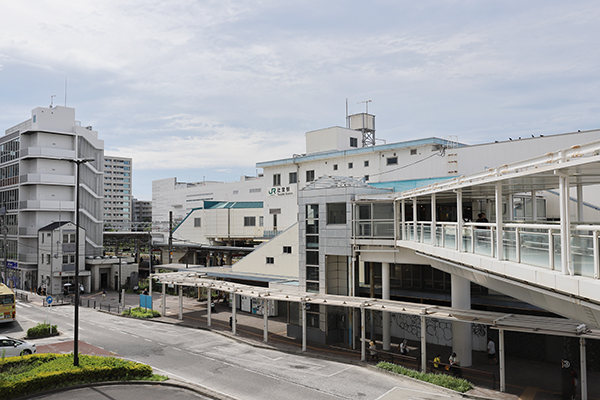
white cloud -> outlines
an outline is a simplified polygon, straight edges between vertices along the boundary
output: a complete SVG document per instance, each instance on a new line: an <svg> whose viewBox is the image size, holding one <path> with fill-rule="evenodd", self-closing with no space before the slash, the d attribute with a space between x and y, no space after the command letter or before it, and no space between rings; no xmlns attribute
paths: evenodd
<svg viewBox="0 0 600 400"><path fill-rule="evenodd" d="M30 0L3 4L0 20L0 94L4 112L0 117L4 129L27 118L32 107L49 104L50 94L62 95L65 75L69 80L69 105L76 108L78 119L94 125L106 143L107 153L134 157L136 190L148 192L157 165L168 174L192 168L198 173L225 176L225 172L253 173L257 161L288 157L303 150L305 131L344 124L344 98L350 98L350 111L363 111L360 100L374 100L369 109L377 115L378 136L390 142L421 137L456 135L464 142L490 141L525 132L550 133L598 127L598 98L600 59L595 38L600 37L599 10L595 1L560 2L551 0L466 2L408 1L349 2L211 1L108 0L102 1Z"/></svg>

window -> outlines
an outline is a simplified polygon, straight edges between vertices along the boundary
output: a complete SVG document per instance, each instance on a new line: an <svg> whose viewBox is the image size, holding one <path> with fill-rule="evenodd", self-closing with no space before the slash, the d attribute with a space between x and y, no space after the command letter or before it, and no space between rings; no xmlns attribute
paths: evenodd
<svg viewBox="0 0 600 400"><path fill-rule="evenodd" d="M410 151L410 155L417 155L417 150L415 149L411 149Z"/></svg>
<svg viewBox="0 0 600 400"><path fill-rule="evenodd" d="M351 162L349 163L348 164L348 169L352 169L353 167L353 163Z"/></svg>
<svg viewBox="0 0 600 400"><path fill-rule="evenodd" d="M364 167L369 167L369 162L370 161L366 160L364 162Z"/></svg>
<svg viewBox="0 0 600 400"><path fill-rule="evenodd" d="M266 264L274 264L274 258L272 257L266 257Z"/></svg>
<svg viewBox="0 0 600 400"><path fill-rule="evenodd" d="M369 181L369 175L365 175L364 177L364 181L366 182Z"/></svg>
<svg viewBox="0 0 600 400"><path fill-rule="evenodd" d="M201 226L201 218L194 218L194 227L200 228Z"/></svg>
<svg viewBox="0 0 600 400"><path fill-rule="evenodd" d="M290 184L294 184L297 183L297 172L290 172L289 175L289 182Z"/></svg>
<svg viewBox="0 0 600 400"><path fill-rule="evenodd" d="M308 266L306 270L306 279L312 281L318 281L319 279L319 267L312 267Z"/></svg>
<svg viewBox="0 0 600 400"><path fill-rule="evenodd" d="M346 203L327 203L327 224L346 224Z"/></svg>
<svg viewBox="0 0 600 400"><path fill-rule="evenodd" d="M387 160L387 165L397 165L398 163L398 158L396 157L388 157Z"/></svg>
<svg viewBox="0 0 600 400"><path fill-rule="evenodd" d="M292 247L290 246L283 246L283 253L286 254L291 254L292 252Z"/></svg>
<svg viewBox="0 0 600 400"><path fill-rule="evenodd" d="M333 165L333 169L334 171L338 170L338 165L336 164Z"/></svg>
<svg viewBox="0 0 600 400"><path fill-rule="evenodd" d="M356 138L352 138L351 136L350 141L350 147L358 147L358 139Z"/></svg>
<svg viewBox="0 0 600 400"><path fill-rule="evenodd" d="M247 227L252 226L256 226L256 217L252 216L253 217L244 217L244 226Z"/></svg>
<svg viewBox="0 0 600 400"><path fill-rule="evenodd" d="M249 188L249 193L259 193L261 192L261 188L251 188L250 190Z"/></svg>
<svg viewBox="0 0 600 400"><path fill-rule="evenodd" d="M51 255L49 254L47 254L46 257L46 264L50 264L51 259Z"/></svg>
<svg viewBox="0 0 600 400"><path fill-rule="evenodd" d="M273 186L281 186L281 174L273 174Z"/></svg>
<svg viewBox="0 0 600 400"><path fill-rule="evenodd" d="M306 180L307 182L311 182L314 181L315 177L315 173L314 170L309 170L307 171L306 172Z"/></svg>
<svg viewBox="0 0 600 400"><path fill-rule="evenodd" d="M233 190L233 195L235 195L239 194L239 190Z"/></svg>
<svg viewBox="0 0 600 400"><path fill-rule="evenodd" d="M259 226L262 227L264 226L264 218L263 216L259 216Z"/></svg>

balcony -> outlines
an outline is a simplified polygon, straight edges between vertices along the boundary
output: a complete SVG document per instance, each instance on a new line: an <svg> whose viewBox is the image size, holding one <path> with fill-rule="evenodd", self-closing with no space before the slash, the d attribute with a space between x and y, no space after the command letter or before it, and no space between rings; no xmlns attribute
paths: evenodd
<svg viewBox="0 0 600 400"><path fill-rule="evenodd" d="M57 148L43 147L28 147L20 150L20 154L22 158L33 157L63 158L72 159L76 158L75 150L70 150Z"/></svg>
<svg viewBox="0 0 600 400"><path fill-rule="evenodd" d="M69 175L47 174L25 174L20 176L20 182L23 184L45 184L68 185L75 185L75 177Z"/></svg>
<svg viewBox="0 0 600 400"><path fill-rule="evenodd" d="M25 201L20 201L19 204L20 211L74 211L75 207L75 201L66 201L44 200L27 200Z"/></svg>

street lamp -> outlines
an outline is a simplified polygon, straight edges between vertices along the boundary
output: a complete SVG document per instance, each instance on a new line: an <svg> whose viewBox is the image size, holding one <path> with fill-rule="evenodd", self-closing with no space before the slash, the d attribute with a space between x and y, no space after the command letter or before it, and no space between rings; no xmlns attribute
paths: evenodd
<svg viewBox="0 0 600 400"><path fill-rule="evenodd" d="M78 332L79 324L79 298L80 294L79 289L79 197L80 175L80 165L89 162L95 161L95 158L82 158L80 159L69 159L69 161L76 164L76 192L75 213L76 223L75 221L76 229L75 238L76 246L75 259L76 257L75 266L75 300L74 323L74 361L73 366L79 366L78 345L79 336Z"/></svg>

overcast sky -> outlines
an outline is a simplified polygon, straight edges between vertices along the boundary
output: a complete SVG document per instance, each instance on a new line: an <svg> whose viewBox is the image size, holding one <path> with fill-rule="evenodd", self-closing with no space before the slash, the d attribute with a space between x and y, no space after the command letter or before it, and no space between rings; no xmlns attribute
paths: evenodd
<svg viewBox="0 0 600 400"><path fill-rule="evenodd" d="M457 136L460 142L474 144L519 137L600 128L600 6L597 1L508 0L496 1L398 1L283 1L87 0L18 1L0 0L0 129L6 129L30 117L32 108L50 105L51 95L56 95L55 104L65 105L65 77L68 77L67 106L76 108L76 118L86 125L92 125L105 142L105 155L133 157L133 194L140 199L151 200L151 180L177 176L179 181L237 180L243 175L254 175L256 162L285 158L305 151L304 132L345 123L345 98L352 112L363 112L365 100L372 100L368 110L376 116L377 137L389 143L418 138Z"/></svg>

